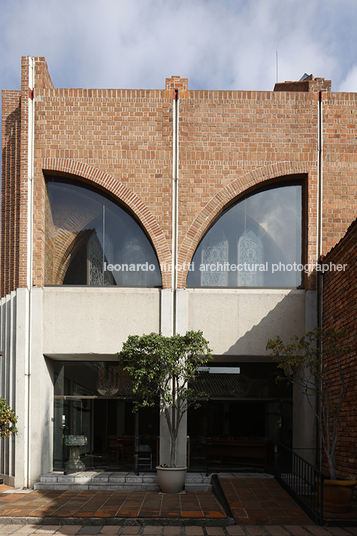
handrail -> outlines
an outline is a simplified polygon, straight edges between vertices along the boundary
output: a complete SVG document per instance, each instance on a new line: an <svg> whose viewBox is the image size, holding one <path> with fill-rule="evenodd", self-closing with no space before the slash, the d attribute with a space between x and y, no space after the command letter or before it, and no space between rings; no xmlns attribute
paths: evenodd
<svg viewBox="0 0 357 536"><path fill-rule="evenodd" d="M323 510L323 501L324 475L318 469L277 440L277 456L275 472L275 478L282 486L295 500L313 521L322 526L324 521Z"/></svg>

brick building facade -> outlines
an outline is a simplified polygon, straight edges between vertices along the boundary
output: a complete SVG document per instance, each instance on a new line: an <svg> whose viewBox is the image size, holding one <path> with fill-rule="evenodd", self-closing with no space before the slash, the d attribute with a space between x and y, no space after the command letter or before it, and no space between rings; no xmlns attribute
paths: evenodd
<svg viewBox="0 0 357 536"><path fill-rule="evenodd" d="M66 425L66 395L82 400L80 414L90 413L96 419L97 395L86 385L80 394L62 390L75 379L64 372L69 363L96 363L99 368L115 362L115 353L129 334L160 331L166 334L201 328L212 347L216 363L229 367L239 363L251 394L271 365L265 347L268 337L302 334L317 322L317 301L315 262L340 240L356 216L356 167L355 104L357 94L331 92L331 82L310 76L305 80L276 85L275 91L190 91L187 78L169 77L163 90L89 89L54 88L44 58L22 58L22 90L4 90L2 99L1 316L1 337L4 350L2 392L20 415L18 436L6 444L0 471L17 485L32 485L41 473L50 471L64 454L57 442ZM211 427L210 435L253 436L271 440L282 434L300 452L311 455L314 443L309 414L297 392L292 399L275 394L272 388L258 390L243 403L253 421L257 411L257 430L231 423L219 433ZM115 273L136 258L144 266L149 254L159 279ZM243 407L242 396L224 407L222 391L217 406L217 421ZM94 439L93 427L85 431L93 436L85 454L108 450L109 443ZM166 461L165 431L160 424L160 449L155 460ZM182 432L179 463L186 463L186 427ZM108 276L97 267L100 255L105 263L115 268ZM119 424L112 434L101 431L97 436L126 434ZM214 272L202 274L200 262L214 267ZM118 423L124 408L114 410ZM72 408L71 434L84 433L74 429ZM189 272L194 258L196 274ZM85 395L92 401L84 408ZM280 422L271 417L278 411ZM248 266L256 265L253 276Z"/></svg>
<svg viewBox="0 0 357 536"><path fill-rule="evenodd" d="M323 323L324 329L334 328L338 330L345 330L347 335L345 344L351 348L351 353L344 356L341 363L347 392L340 414L339 425L339 438L336 449L336 467L340 476L344 478L356 478L357 448L356 444L357 432L355 424L357 416L357 388L355 380L356 374L356 350L357 334L355 320L357 312L356 294L357 286L357 251L356 247L357 235L357 223L355 220L345 235L324 259L324 263L344 263L348 265L348 270L339 272L326 272L323 277ZM329 370L335 389L332 394L334 404L338 404L338 397L341 387L342 379L338 369L338 364L331 359Z"/></svg>

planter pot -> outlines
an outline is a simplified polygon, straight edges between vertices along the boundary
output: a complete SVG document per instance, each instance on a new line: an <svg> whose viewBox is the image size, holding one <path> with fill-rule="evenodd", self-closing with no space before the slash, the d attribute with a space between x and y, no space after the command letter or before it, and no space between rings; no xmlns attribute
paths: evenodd
<svg viewBox="0 0 357 536"><path fill-rule="evenodd" d="M324 510L333 513L345 513L349 512L351 508L353 492L354 488L357 483L357 480L324 480L323 501Z"/></svg>
<svg viewBox="0 0 357 536"><path fill-rule="evenodd" d="M167 493L178 493L182 491L184 487L185 480L187 469L187 467L164 467L156 466L157 471L158 483L162 492Z"/></svg>

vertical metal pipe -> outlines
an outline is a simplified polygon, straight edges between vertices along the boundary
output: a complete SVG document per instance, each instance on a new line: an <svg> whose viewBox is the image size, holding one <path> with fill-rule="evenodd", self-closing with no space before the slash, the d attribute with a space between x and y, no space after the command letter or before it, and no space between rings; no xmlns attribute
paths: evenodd
<svg viewBox="0 0 357 536"><path fill-rule="evenodd" d="M322 215L323 193L323 117L322 92L319 90L318 101L318 188L317 211L317 262L319 262L322 254ZM323 329L322 315L323 313L322 294L322 287L323 283L322 274L320 271L316 271L317 301L317 327ZM320 454L321 448L321 440L317 423L316 426L316 464L321 471L321 458ZM318 413L320 413L319 400L317 397L316 404ZM317 340L318 349L321 351L321 342Z"/></svg>
<svg viewBox="0 0 357 536"><path fill-rule="evenodd" d="M323 154L323 149L322 114L323 110L322 105L322 93L323 92L319 91L318 100L318 188L317 211L317 261L319 261L322 251L322 211L323 189L323 162L322 158Z"/></svg>
<svg viewBox="0 0 357 536"><path fill-rule="evenodd" d="M173 295L172 306L172 316L173 322L172 329L172 333L176 335L177 327L177 307L176 303L177 285L177 270L178 228L178 125L179 103L179 89L174 89L173 110L173 192L172 215L172 291Z"/></svg>
<svg viewBox="0 0 357 536"><path fill-rule="evenodd" d="M31 418L31 385L30 381L31 375L31 342L32 320L32 283L33 275L32 271L33 257L33 187L34 165L34 58L28 57L29 77L28 108L28 152L27 175L27 275L27 295L26 328L27 334L26 341L25 364L25 386L26 394L25 399L27 403L25 409L25 431L24 435L25 443L24 476L25 482L25 486L30 487L31 484L30 479L30 440Z"/></svg>
<svg viewBox="0 0 357 536"><path fill-rule="evenodd" d="M174 336L177 332L177 273L178 225L178 123L179 101L179 90L174 88L173 109L173 182L173 190L172 194L173 198L172 203L172 279L171 283L172 293L172 333ZM175 407L176 401L176 379L172 377L172 390L173 404ZM175 430L176 417L177 419L176 409L172 406L172 426Z"/></svg>

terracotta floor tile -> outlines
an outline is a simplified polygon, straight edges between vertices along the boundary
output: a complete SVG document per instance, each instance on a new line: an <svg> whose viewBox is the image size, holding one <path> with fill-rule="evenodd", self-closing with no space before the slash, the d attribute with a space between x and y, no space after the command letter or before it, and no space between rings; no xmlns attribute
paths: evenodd
<svg viewBox="0 0 357 536"><path fill-rule="evenodd" d="M189 491L185 494L165 494L154 492L132 491L100 491L82 490L44 491L25 494L0 494L0 516L59 517L76 517L106 519L111 517L122 518L150 517L154 519L160 518L215 519L224 519L226 515L212 492L193 492ZM270 527L278 524L297 528L298 523L311 526L312 522L279 485L274 479L222 477L220 480L236 521L250 527L255 523L262 523ZM299 535L292 532L293 536L307 536L308 532L304 529ZM329 536L348 536L342 532L338 534L329 533ZM327 536L324 534L314 534L314 536ZM268 531L264 536L270 536Z"/></svg>
<svg viewBox="0 0 357 536"><path fill-rule="evenodd" d="M243 518L234 516L235 523L239 526L241 526L252 525L253 523L247 518Z"/></svg>
<svg viewBox="0 0 357 536"><path fill-rule="evenodd" d="M99 509L93 514L93 517L98 518L102 518L100 517L107 518L113 518L117 512L119 510L116 508L107 508L103 506Z"/></svg>
<svg viewBox="0 0 357 536"><path fill-rule="evenodd" d="M223 512L213 511L212 512L208 511L203 511L203 517L207 519L225 519L226 517L226 516Z"/></svg>
<svg viewBox="0 0 357 536"><path fill-rule="evenodd" d="M31 509L13 509L11 512L11 516L14 517L25 517L30 516L33 510Z"/></svg>
<svg viewBox="0 0 357 536"><path fill-rule="evenodd" d="M115 517L122 518L133 518L137 517L137 509L133 510L123 510L125 509L118 511Z"/></svg>

